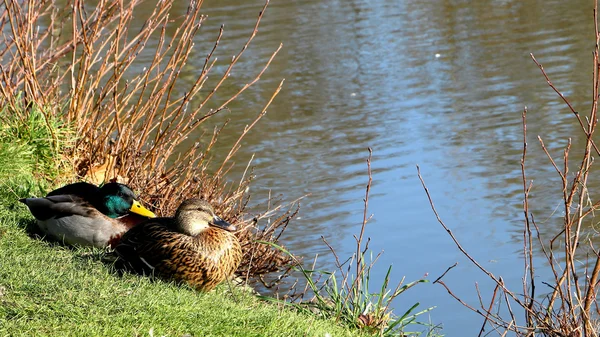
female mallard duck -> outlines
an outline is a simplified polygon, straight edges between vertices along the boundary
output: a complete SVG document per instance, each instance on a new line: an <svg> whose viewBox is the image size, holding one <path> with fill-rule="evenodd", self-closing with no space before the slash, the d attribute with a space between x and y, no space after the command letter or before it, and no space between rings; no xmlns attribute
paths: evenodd
<svg viewBox="0 0 600 337"><path fill-rule="evenodd" d="M124 263L126 268L141 274L152 275L181 282L185 282L201 291L209 291L221 282L230 277L236 270L242 258L242 253L240 243L234 234L230 232L237 230L234 226L215 215L213 208L207 201L196 199L190 199L183 202L178 208L174 217L170 218L157 218L146 220L133 228L125 234L115 248L115 252Z"/></svg>
<svg viewBox="0 0 600 337"><path fill-rule="evenodd" d="M28 208L37 221L38 226L43 233L70 245L77 244L87 246L104 247L114 244L134 223L130 219L125 222L124 218L131 212L146 217L156 217L153 213L142 206L135 198L135 194L128 186L117 183L107 183L100 188L92 184L81 182L68 185L53 191L43 198L28 198L20 199Z"/></svg>

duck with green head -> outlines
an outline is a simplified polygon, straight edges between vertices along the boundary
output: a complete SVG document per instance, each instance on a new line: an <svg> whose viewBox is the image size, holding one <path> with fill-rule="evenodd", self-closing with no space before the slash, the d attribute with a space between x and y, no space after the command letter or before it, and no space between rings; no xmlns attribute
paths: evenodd
<svg viewBox="0 0 600 337"><path fill-rule="evenodd" d="M62 187L49 193L45 198L28 198L20 199L29 209L32 214L37 220L38 227L43 233L69 245L77 245L101 247L112 246L136 221L129 217L132 212L144 218L155 217L154 213L145 208L137 201L134 193L128 186L117 183L109 183L99 187L89 183L79 182Z"/></svg>
<svg viewBox="0 0 600 337"><path fill-rule="evenodd" d="M240 244L236 236L232 232L237 228L216 215L213 208L207 201L199 199L190 199L183 202L178 208L174 217L156 218L146 220L125 233L119 243L115 246L115 251L125 268L140 274L151 275L186 283L201 291L209 291L225 280L231 277L238 267L242 258L242 252Z"/></svg>

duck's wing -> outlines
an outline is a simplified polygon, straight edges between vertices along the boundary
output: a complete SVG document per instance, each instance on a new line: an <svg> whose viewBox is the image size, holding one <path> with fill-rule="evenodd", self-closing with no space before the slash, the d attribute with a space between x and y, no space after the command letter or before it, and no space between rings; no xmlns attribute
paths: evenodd
<svg viewBox="0 0 600 337"><path fill-rule="evenodd" d="M73 215L78 215L86 217L92 217L99 213L99 212L83 199L74 195L55 195L43 198L26 198L18 200L27 205L27 206L34 217L39 220L47 220L51 218L58 218Z"/></svg>
<svg viewBox="0 0 600 337"><path fill-rule="evenodd" d="M128 231L122 236L115 248L115 252L124 263L124 267L139 274L152 275L156 273L163 273L163 266L171 257L171 253L169 247L169 243L173 241L173 236L178 234L170 229L169 225L172 220L171 218L156 218L139 224Z"/></svg>
<svg viewBox="0 0 600 337"><path fill-rule="evenodd" d="M78 183L69 184L55 190L49 192L47 196L72 195L74 195L86 200L93 197L97 196L100 190L98 186L85 182L76 182Z"/></svg>

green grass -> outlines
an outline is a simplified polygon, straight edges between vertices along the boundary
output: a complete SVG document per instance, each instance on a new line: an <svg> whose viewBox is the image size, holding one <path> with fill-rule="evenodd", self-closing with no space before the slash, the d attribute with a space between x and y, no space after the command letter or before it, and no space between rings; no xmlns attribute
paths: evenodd
<svg viewBox="0 0 600 337"><path fill-rule="evenodd" d="M181 336L185 334L196 336L324 336L327 332L334 336L351 336L357 334L337 326L334 322L321 320L260 301L253 296L235 288L232 294L226 284L219 286L216 291L204 294L185 287L128 274L120 277L100 261L101 250L88 249L69 249L29 237L22 228L30 219L26 212L16 207L2 209L0 227L0 335L111 336L148 336L152 328L155 336Z"/></svg>
<svg viewBox="0 0 600 337"><path fill-rule="evenodd" d="M71 169L62 161L61 154L72 145L73 139L72 132L64 124L61 119L49 113L33 107L29 112L15 111L5 105L0 111L0 202L5 199L7 200L16 195L39 195L50 188L55 182L66 175L72 175Z"/></svg>
<svg viewBox="0 0 600 337"><path fill-rule="evenodd" d="M295 268L302 275L314 297L312 301L296 303L283 301L265 296L265 300L277 302L293 307L302 312L309 313L325 319L335 319L342 322L346 326L385 337L400 336L425 336L430 337L441 336L441 326L418 320L421 316L431 311L434 307L417 310L418 302L408 307L402 316L397 316L391 308L391 304L396 298L409 289L421 283L427 283L426 278L404 284L404 279L394 288L389 287L391 268L390 266L380 288L373 292L370 288L370 277L372 268L376 260L371 254L370 263L366 263L365 254L359 250L361 257L360 263L364 266L358 276L360 283L355 276L350 274L350 268L355 260L355 255L347 261L348 265L339 265L336 272L306 269L298 260ZM275 247L295 259L293 255L286 249L273 243L263 242ZM337 272L342 278L336 277Z"/></svg>
<svg viewBox="0 0 600 337"><path fill-rule="evenodd" d="M345 328L330 320L323 320L309 314L296 312L286 307L265 302L237 288L232 290L226 283L209 293L200 293L186 287L129 274L120 276L108 265L102 262L103 250L88 248L73 249L30 237L25 229L34 223L25 206L17 202L17 198L43 194L53 183L51 177L61 174L58 170L47 175L40 173L41 168L53 170L61 166L56 164L58 152L52 150L49 134L40 129L45 121L34 116L35 121L22 132L6 127L0 130L0 336L182 336L187 334L194 336L327 336L359 336L358 331Z"/></svg>
<svg viewBox="0 0 600 337"><path fill-rule="evenodd" d="M249 294L237 289L232 293L225 283L210 293L199 293L189 288L128 274L121 277L100 261L101 251L92 249L70 249L29 237L21 227L31 221L27 213L15 204L15 207L4 208L0 214L0 335L111 336L147 336L152 328L155 336L181 336L185 334L200 336L322 336L329 332L332 336L349 336L357 334L338 326L333 321L325 321L262 302Z"/></svg>

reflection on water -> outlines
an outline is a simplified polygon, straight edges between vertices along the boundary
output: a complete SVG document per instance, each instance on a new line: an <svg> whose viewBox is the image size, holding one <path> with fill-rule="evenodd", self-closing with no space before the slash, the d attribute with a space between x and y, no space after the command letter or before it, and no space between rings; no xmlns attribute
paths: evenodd
<svg viewBox="0 0 600 337"><path fill-rule="evenodd" d="M434 218L416 175L415 164L419 165L442 217L469 251L496 274L503 275L507 283L518 288L522 274L521 248L522 200L520 161L522 146L521 111L528 106L528 178L535 180L531 206L544 234L552 233L561 225L560 181L537 144L536 136L541 134L551 152L559 158L568 136L573 137L573 149L580 149L584 140L575 119L546 84L528 53L534 53L556 84L581 112L589 110L593 38L591 1L388 1L272 1L254 41L217 97L224 100L254 78L281 41L285 46L259 83L234 102L220 121L231 118L232 122L222 135L216 149L227 152L242 130L262 108L282 78L286 79L284 87L264 118L245 139L230 179L239 178L253 153L256 178L253 188L253 200L263 200L271 190L289 200L311 193L302 203L301 218L293 223L283 240L293 252L311 257L322 253L321 266L331 270L333 261L319 238L322 234L343 256L352 253L355 233L360 226L366 174L367 146L373 147L374 181L369 209L375 215L365 234L371 237L374 251L385 250L373 279L381 279L388 264L394 264L393 279L399 281L405 274L410 281L428 273L434 279L457 260L460 265L447 276L447 283L465 300L476 301L474 283L478 281L484 294L491 288L485 277L462 257ZM249 35L264 1L206 0L202 6L209 17L198 39L197 55L188 66L192 82L222 23L226 31L216 54L219 58L215 74L223 72ZM401 306L420 301L423 307L438 306L432 313L432 322L442 322L448 336L473 335L480 328L481 320L452 300L439 285L426 284L408 293L396 304ZM186 10L187 2L180 2L179 14ZM591 181L592 192L600 182Z"/></svg>

